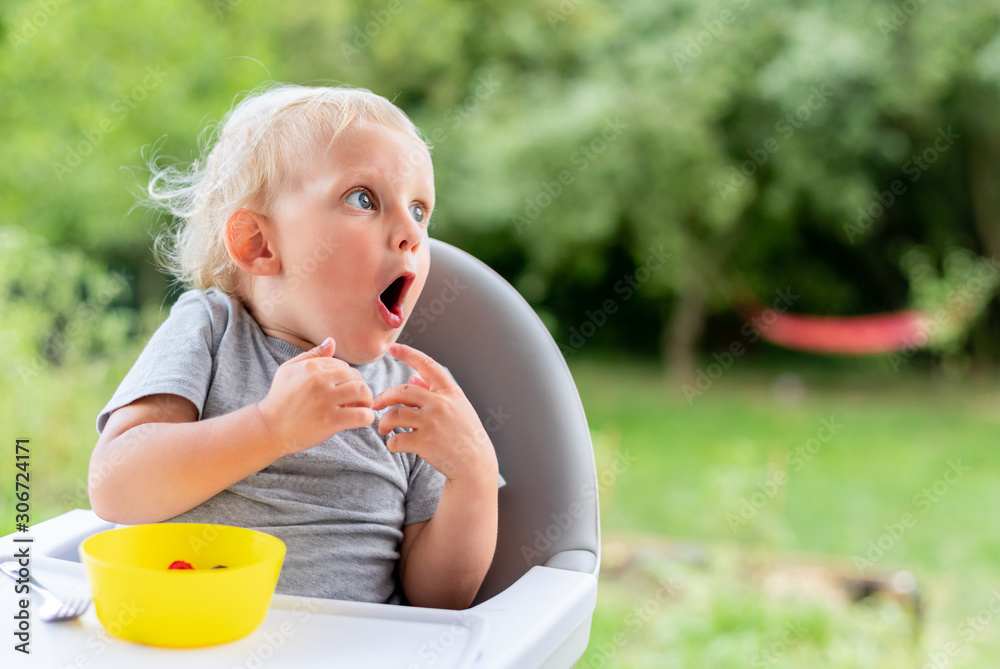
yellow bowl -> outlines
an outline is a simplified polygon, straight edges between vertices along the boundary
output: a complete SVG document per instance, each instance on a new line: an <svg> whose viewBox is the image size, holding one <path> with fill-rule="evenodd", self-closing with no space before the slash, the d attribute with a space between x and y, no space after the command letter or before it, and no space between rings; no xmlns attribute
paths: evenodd
<svg viewBox="0 0 1000 669"><path fill-rule="evenodd" d="M109 634L136 642L163 647L200 647L232 641L251 633L265 619L276 585L286 548L282 540L262 532L231 526L191 523L159 523L103 531L88 538L80 545L79 552L91 585L96 614ZM171 570L169 565L178 559L190 563L195 570ZM222 564L226 569L211 569Z"/></svg>

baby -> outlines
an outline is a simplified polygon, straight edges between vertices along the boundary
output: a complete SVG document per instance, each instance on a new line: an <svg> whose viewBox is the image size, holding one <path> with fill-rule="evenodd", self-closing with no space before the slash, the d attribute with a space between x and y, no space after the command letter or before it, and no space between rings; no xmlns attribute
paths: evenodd
<svg viewBox="0 0 1000 669"><path fill-rule="evenodd" d="M420 351L395 342L426 281L430 262L427 226L433 213L435 193L429 148L409 118L389 101L366 90L283 85L252 93L228 114L206 156L187 171L155 170L148 191L180 222L164 260L178 281L188 286L97 419L99 438L90 463L89 494L94 512L115 523L206 522L255 528L283 539L288 549L277 589L278 593L446 608L469 607L493 558L497 530L498 460L476 412L446 369Z"/></svg>

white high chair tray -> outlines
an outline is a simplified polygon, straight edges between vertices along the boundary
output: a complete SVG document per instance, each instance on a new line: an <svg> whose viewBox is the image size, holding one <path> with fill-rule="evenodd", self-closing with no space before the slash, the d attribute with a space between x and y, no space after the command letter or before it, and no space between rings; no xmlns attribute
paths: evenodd
<svg viewBox="0 0 1000 669"><path fill-rule="evenodd" d="M118 638L108 633L98 619L93 606L78 620L54 623L31 620L30 657L14 650L11 640L4 644L2 667L88 668L92 667L196 668L317 667L378 667L412 669L427 667L454 669L472 667L481 648L486 625L484 617L472 613L367 604L282 595L275 595L264 623L248 636L229 643L197 649L172 649L151 647ZM82 565L42 558L33 561L31 574L62 596L90 594ZM12 622L16 601L5 592L0 618ZM11 591L14 582L7 580L3 588Z"/></svg>
<svg viewBox="0 0 1000 669"><path fill-rule="evenodd" d="M275 595L264 623L245 638L221 645L194 649L170 649L142 645L114 637L102 627L93 606L77 620L46 624L34 617L35 607L31 608L30 655L15 651L14 616L20 596L14 592L15 583L0 575L0 619L9 621L0 653L0 668L88 669L103 668L123 669L280 668L309 669L313 667L392 669L514 669L571 666L586 646L597 589L596 578L591 574L534 566L509 590L466 611L457 611ZM29 533L0 537L0 556L7 560L21 545L12 540L32 536L30 569L33 576L61 597L89 596L90 590L84 569L76 556L81 538L112 526L100 520L90 511L74 510L33 527Z"/></svg>

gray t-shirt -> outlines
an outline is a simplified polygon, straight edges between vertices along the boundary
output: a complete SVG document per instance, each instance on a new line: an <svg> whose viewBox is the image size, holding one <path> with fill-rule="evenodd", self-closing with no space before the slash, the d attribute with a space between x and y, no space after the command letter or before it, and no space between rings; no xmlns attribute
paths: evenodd
<svg viewBox="0 0 1000 669"><path fill-rule="evenodd" d="M374 426L342 431L315 447L281 458L168 522L202 522L246 527L269 533L285 541L287 552L277 587L278 593L396 604L405 602L396 571L403 526L433 517L445 478L416 454L390 452ZM199 409L199 420L226 414L263 399L280 364L303 352L291 344L265 334L241 302L212 287L206 291L192 290L182 294L97 419L98 433L104 429L111 412L144 396L163 392L188 398ZM356 367L375 395L392 386L407 383L413 369L388 355L372 363Z"/></svg>

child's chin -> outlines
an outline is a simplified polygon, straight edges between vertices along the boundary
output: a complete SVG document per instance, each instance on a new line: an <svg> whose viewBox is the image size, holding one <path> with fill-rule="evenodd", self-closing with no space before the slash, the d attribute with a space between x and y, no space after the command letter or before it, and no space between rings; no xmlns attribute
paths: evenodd
<svg viewBox="0 0 1000 669"><path fill-rule="evenodd" d="M389 346L391 342L378 342L369 347L366 347L362 350L353 352L350 360L344 360L353 365L365 365L376 361L382 358L388 351Z"/></svg>

